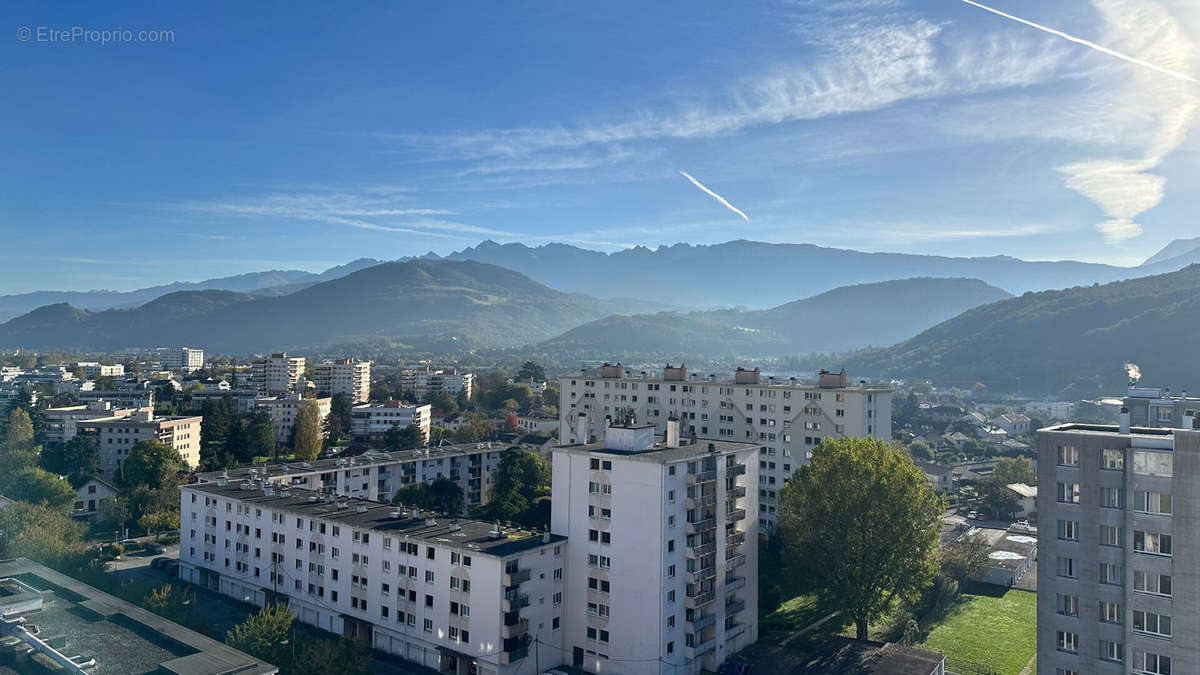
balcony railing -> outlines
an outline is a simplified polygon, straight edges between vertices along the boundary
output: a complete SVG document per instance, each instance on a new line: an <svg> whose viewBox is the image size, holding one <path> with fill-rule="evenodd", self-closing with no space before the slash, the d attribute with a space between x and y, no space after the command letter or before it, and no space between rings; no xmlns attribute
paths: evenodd
<svg viewBox="0 0 1200 675"><path fill-rule="evenodd" d="M716 503L716 495L713 493L695 497L689 497L687 500L687 508L696 508L696 507L712 505Z"/></svg>
<svg viewBox="0 0 1200 675"><path fill-rule="evenodd" d="M709 579L715 578L716 574L715 567L710 566L703 568L688 572L689 580L694 583L699 583Z"/></svg>
<svg viewBox="0 0 1200 675"><path fill-rule="evenodd" d="M523 568L511 573L504 573L502 576L502 584L507 587L511 587L516 586L530 579L531 577L531 570L528 568Z"/></svg>
<svg viewBox="0 0 1200 675"><path fill-rule="evenodd" d="M685 531L689 534L693 534L708 530L714 529L716 526L715 518L706 518L698 521L686 523Z"/></svg>
<svg viewBox="0 0 1200 675"><path fill-rule="evenodd" d="M727 559L726 564L726 569L732 570L739 566L743 565L746 561L746 556L743 554L738 554Z"/></svg>
<svg viewBox="0 0 1200 675"><path fill-rule="evenodd" d="M725 612L727 616L741 612L745 609L746 603L741 600L725 604Z"/></svg>
<svg viewBox="0 0 1200 675"><path fill-rule="evenodd" d="M728 476L734 477L744 475L746 472L746 468L745 464L736 464L728 467L726 472Z"/></svg>
<svg viewBox="0 0 1200 675"><path fill-rule="evenodd" d="M692 474L687 474L688 483L695 484L710 482L715 482L717 474L715 470L710 470Z"/></svg>
<svg viewBox="0 0 1200 675"><path fill-rule="evenodd" d="M696 658L698 656L714 649L716 642L715 638L710 638L710 639L692 647L687 648L690 653L690 658Z"/></svg>
<svg viewBox="0 0 1200 675"><path fill-rule="evenodd" d="M691 620L687 622L687 630L691 632L698 633L707 627L715 624L716 619L716 615L712 613L696 616Z"/></svg>
<svg viewBox="0 0 1200 675"><path fill-rule="evenodd" d="M529 651L528 646L523 646L511 651L507 651L501 652L500 657L501 663L505 665L509 665L514 663L527 657Z"/></svg>
<svg viewBox="0 0 1200 675"><path fill-rule="evenodd" d="M734 531L727 534L726 541L727 548L740 545L744 543L746 539L746 534L742 531Z"/></svg>
<svg viewBox="0 0 1200 675"><path fill-rule="evenodd" d="M506 612L515 611L528 606L530 603L528 595L518 594L519 595L506 596L502 601L502 605L501 609Z"/></svg>
<svg viewBox="0 0 1200 675"><path fill-rule="evenodd" d="M743 634L746 630L746 623L738 623L725 629L725 640L731 640Z"/></svg>
<svg viewBox="0 0 1200 675"><path fill-rule="evenodd" d="M745 587L746 583L745 577L734 577L736 578L726 580L724 590L727 592L731 592L739 590Z"/></svg>
<svg viewBox="0 0 1200 675"><path fill-rule="evenodd" d="M714 601L715 597L714 592L705 592L694 596L690 596L685 599L685 603L688 608L699 609L708 605Z"/></svg>
<svg viewBox="0 0 1200 675"><path fill-rule="evenodd" d="M689 556L696 558L715 553L716 548L715 546L715 542L708 542L694 547L690 547Z"/></svg>
<svg viewBox="0 0 1200 675"><path fill-rule="evenodd" d="M746 487L739 485L731 488L727 489L727 497L732 498L743 498L746 494Z"/></svg>
<svg viewBox="0 0 1200 675"><path fill-rule="evenodd" d="M745 509L739 509L741 508L726 512L726 522L734 522L745 519L746 515Z"/></svg>
<svg viewBox="0 0 1200 675"><path fill-rule="evenodd" d="M502 637L507 639L520 637L528 632L529 623L528 619L523 618L511 625L506 625L502 626Z"/></svg>

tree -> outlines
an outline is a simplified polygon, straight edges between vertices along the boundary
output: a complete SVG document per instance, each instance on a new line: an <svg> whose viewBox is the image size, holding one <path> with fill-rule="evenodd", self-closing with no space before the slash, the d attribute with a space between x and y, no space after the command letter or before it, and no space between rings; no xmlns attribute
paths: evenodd
<svg viewBox="0 0 1200 675"><path fill-rule="evenodd" d="M334 640L326 639L307 643L293 664L289 672L293 675L367 675L370 671L371 659L369 647L363 641L351 641L346 639Z"/></svg>
<svg viewBox="0 0 1200 675"><path fill-rule="evenodd" d="M35 504L43 504L51 509L65 511L70 509L76 497L76 493L69 483L56 475L39 468L28 468L13 476L2 478L3 493L10 498Z"/></svg>
<svg viewBox="0 0 1200 675"><path fill-rule="evenodd" d="M934 455L933 451L928 444L923 441L917 440L911 443L909 447L909 451L912 457L917 460L930 461L934 460Z"/></svg>
<svg viewBox="0 0 1200 675"><path fill-rule="evenodd" d="M165 531L173 531L179 529L180 515L176 509L143 514L137 521L138 525L148 534L153 535L158 535Z"/></svg>
<svg viewBox="0 0 1200 675"><path fill-rule="evenodd" d="M24 408L15 408L10 412L5 445L5 449L9 451L20 451L32 448L34 441L34 432L32 420Z"/></svg>
<svg viewBox="0 0 1200 675"><path fill-rule="evenodd" d="M429 492L432 509L447 515L454 516L459 514L465 506L465 497L462 489L459 484L447 478L437 478L429 487Z"/></svg>
<svg viewBox="0 0 1200 675"><path fill-rule="evenodd" d="M274 428L269 414L260 410L250 414L247 421L243 440L246 459L240 461L247 462L256 457L270 457L275 455L276 441L274 434Z"/></svg>
<svg viewBox="0 0 1200 675"><path fill-rule="evenodd" d="M0 558L26 557L46 565L57 568L68 558L82 554L86 546L82 540L87 527L70 518L65 512L37 504L19 502L0 508Z"/></svg>
<svg viewBox="0 0 1200 675"><path fill-rule="evenodd" d="M310 461L317 458L322 448L324 439L322 434L321 421L319 416L318 403L314 400L306 400L301 402L295 421L293 447L294 454L297 460Z"/></svg>
<svg viewBox="0 0 1200 675"><path fill-rule="evenodd" d="M232 396L226 395L216 400L210 398L205 400L201 409L202 420L201 429L201 438L205 446L224 445L232 425L237 423L236 404Z"/></svg>
<svg viewBox="0 0 1200 675"><path fill-rule="evenodd" d="M487 509L490 518L506 521L522 522L523 518L528 515L535 500L546 492L546 486L549 482L550 470L548 462L538 454L515 447L510 447L502 453Z"/></svg>
<svg viewBox="0 0 1200 675"><path fill-rule="evenodd" d="M410 450L424 446L426 441L424 434L418 425L412 424L402 427L397 424L388 429L384 435L384 445L387 450L391 451Z"/></svg>
<svg viewBox="0 0 1200 675"><path fill-rule="evenodd" d="M981 536L971 536L943 545L940 555L940 566L942 573L961 584L969 580L977 574L987 562L987 556L990 548L986 539Z"/></svg>
<svg viewBox="0 0 1200 675"><path fill-rule="evenodd" d="M995 517L1000 518L1011 518L1020 508L1020 504L1016 494L1006 486L1009 484L1000 477L993 475L987 477L976 484L983 507Z"/></svg>
<svg viewBox="0 0 1200 675"><path fill-rule="evenodd" d="M810 579L820 603L827 609L836 610L855 624L858 639L866 639L868 622L883 615L897 601L918 593L936 571L935 556L945 504L907 455L876 439L848 438L825 441L814 450L810 465L801 466L780 492L779 525L793 576Z"/></svg>
<svg viewBox="0 0 1200 675"><path fill-rule="evenodd" d="M518 373L517 379L522 380L531 380L535 382L542 382L546 380L546 376L544 368L539 364L533 361L525 361L521 367Z"/></svg>
<svg viewBox="0 0 1200 675"><path fill-rule="evenodd" d="M416 482L404 486L397 490L392 500L393 504L419 508L420 509L431 509L433 502L429 487L425 482Z"/></svg>
<svg viewBox="0 0 1200 675"><path fill-rule="evenodd" d="M326 432L330 442L335 442L349 435L352 428L352 414L354 403L347 393L337 393L332 396L330 410L326 420Z"/></svg>
<svg viewBox="0 0 1200 675"><path fill-rule="evenodd" d="M40 457L40 465L46 470L56 474L77 476L98 474L99 454L98 437L90 434L78 434L67 443L53 443L44 445Z"/></svg>
<svg viewBox="0 0 1200 675"><path fill-rule="evenodd" d="M134 444L125 459L121 462L116 472L115 478L116 486L124 491L143 486L153 489L168 484L173 485L176 474L186 470L187 466L178 452L172 447L158 440L148 439Z"/></svg>
<svg viewBox="0 0 1200 675"><path fill-rule="evenodd" d="M1033 470L1031 460L1022 455L1015 458L1003 457L998 459L991 475L996 481L1005 485L1016 483L1024 483L1030 485L1036 485L1036 475Z"/></svg>
<svg viewBox="0 0 1200 675"><path fill-rule="evenodd" d="M230 629L226 635L225 641L228 645L269 663L278 664L285 660L284 645L292 626L294 615L285 604L271 604L264 607L258 612L249 616L246 620Z"/></svg>

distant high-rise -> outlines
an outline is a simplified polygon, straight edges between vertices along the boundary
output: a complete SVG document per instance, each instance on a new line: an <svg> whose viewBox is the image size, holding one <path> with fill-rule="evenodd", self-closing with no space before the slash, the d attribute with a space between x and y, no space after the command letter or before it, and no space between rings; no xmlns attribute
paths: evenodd
<svg viewBox="0 0 1200 675"><path fill-rule="evenodd" d="M330 396L341 393L348 395L353 403L364 403L369 400L371 375L371 362L348 358L317 364L314 368L314 382L318 396Z"/></svg>
<svg viewBox="0 0 1200 675"><path fill-rule="evenodd" d="M429 395L447 394L452 397L456 397L461 393L468 399L472 396L473 378L472 373L451 368L445 369L437 369L425 366L414 368L405 368L401 370L401 389L406 392L412 392L413 396L419 400Z"/></svg>
<svg viewBox="0 0 1200 675"><path fill-rule="evenodd" d="M257 359L252 362L252 381L257 391L260 396L275 396L286 395L294 392L300 379L304 374L306 362L305 357L290 357L285 353L275 353L268 357Z"/></svg>
<svg viewBox="0 0 1200 675"><path fill-rule="evenodd" d="M203 349L194 349L186 347L165 347L156 349L160 367L165 370L181 370L190 373L204 368L205 353Z"/></svg>

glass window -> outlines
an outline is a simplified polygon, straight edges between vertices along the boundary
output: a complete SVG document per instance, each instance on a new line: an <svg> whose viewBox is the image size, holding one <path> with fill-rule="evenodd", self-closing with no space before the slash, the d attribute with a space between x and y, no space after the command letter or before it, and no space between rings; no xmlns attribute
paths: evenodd
<svg viewBox="0 0 1200 675"><path fill-rule="evenodd" d="M1173 476L1173 455L1168 452L1159 452L1135 450L1133 454L1133 470L1135 474L1144 475L1168 477Z"/></svg>
<svg viewBox="0 0 1200 675"><path fill-rule="evenodd" d="M1107 470L1124 470L1124 451L1117 449L1104 449L1101 468Z"/></svg>

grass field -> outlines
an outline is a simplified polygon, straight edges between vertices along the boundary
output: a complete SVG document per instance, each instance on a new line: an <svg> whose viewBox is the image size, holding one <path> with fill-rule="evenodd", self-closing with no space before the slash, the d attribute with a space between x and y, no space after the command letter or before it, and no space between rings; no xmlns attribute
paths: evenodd
<svg viewBox="0 0 1200 675"><path fill-rule="evenodd" d="M943 653L947 659L947 669L967 675L996 673L1000 675L1019 675L1036 652L1036 595L1025 591L996 589L994 593L982 587L974 590L980 593L964 593L960 601L941 622L929 632L924 642L917 646Z"/></svg>
<svg viewBox="0 0 1200 675"><path fill-rule="evenodd" d="M821 618L815 606L815 596L801 595L785 602L776 610L762 617L759 628L777 630L799 630Z"/></svg>

